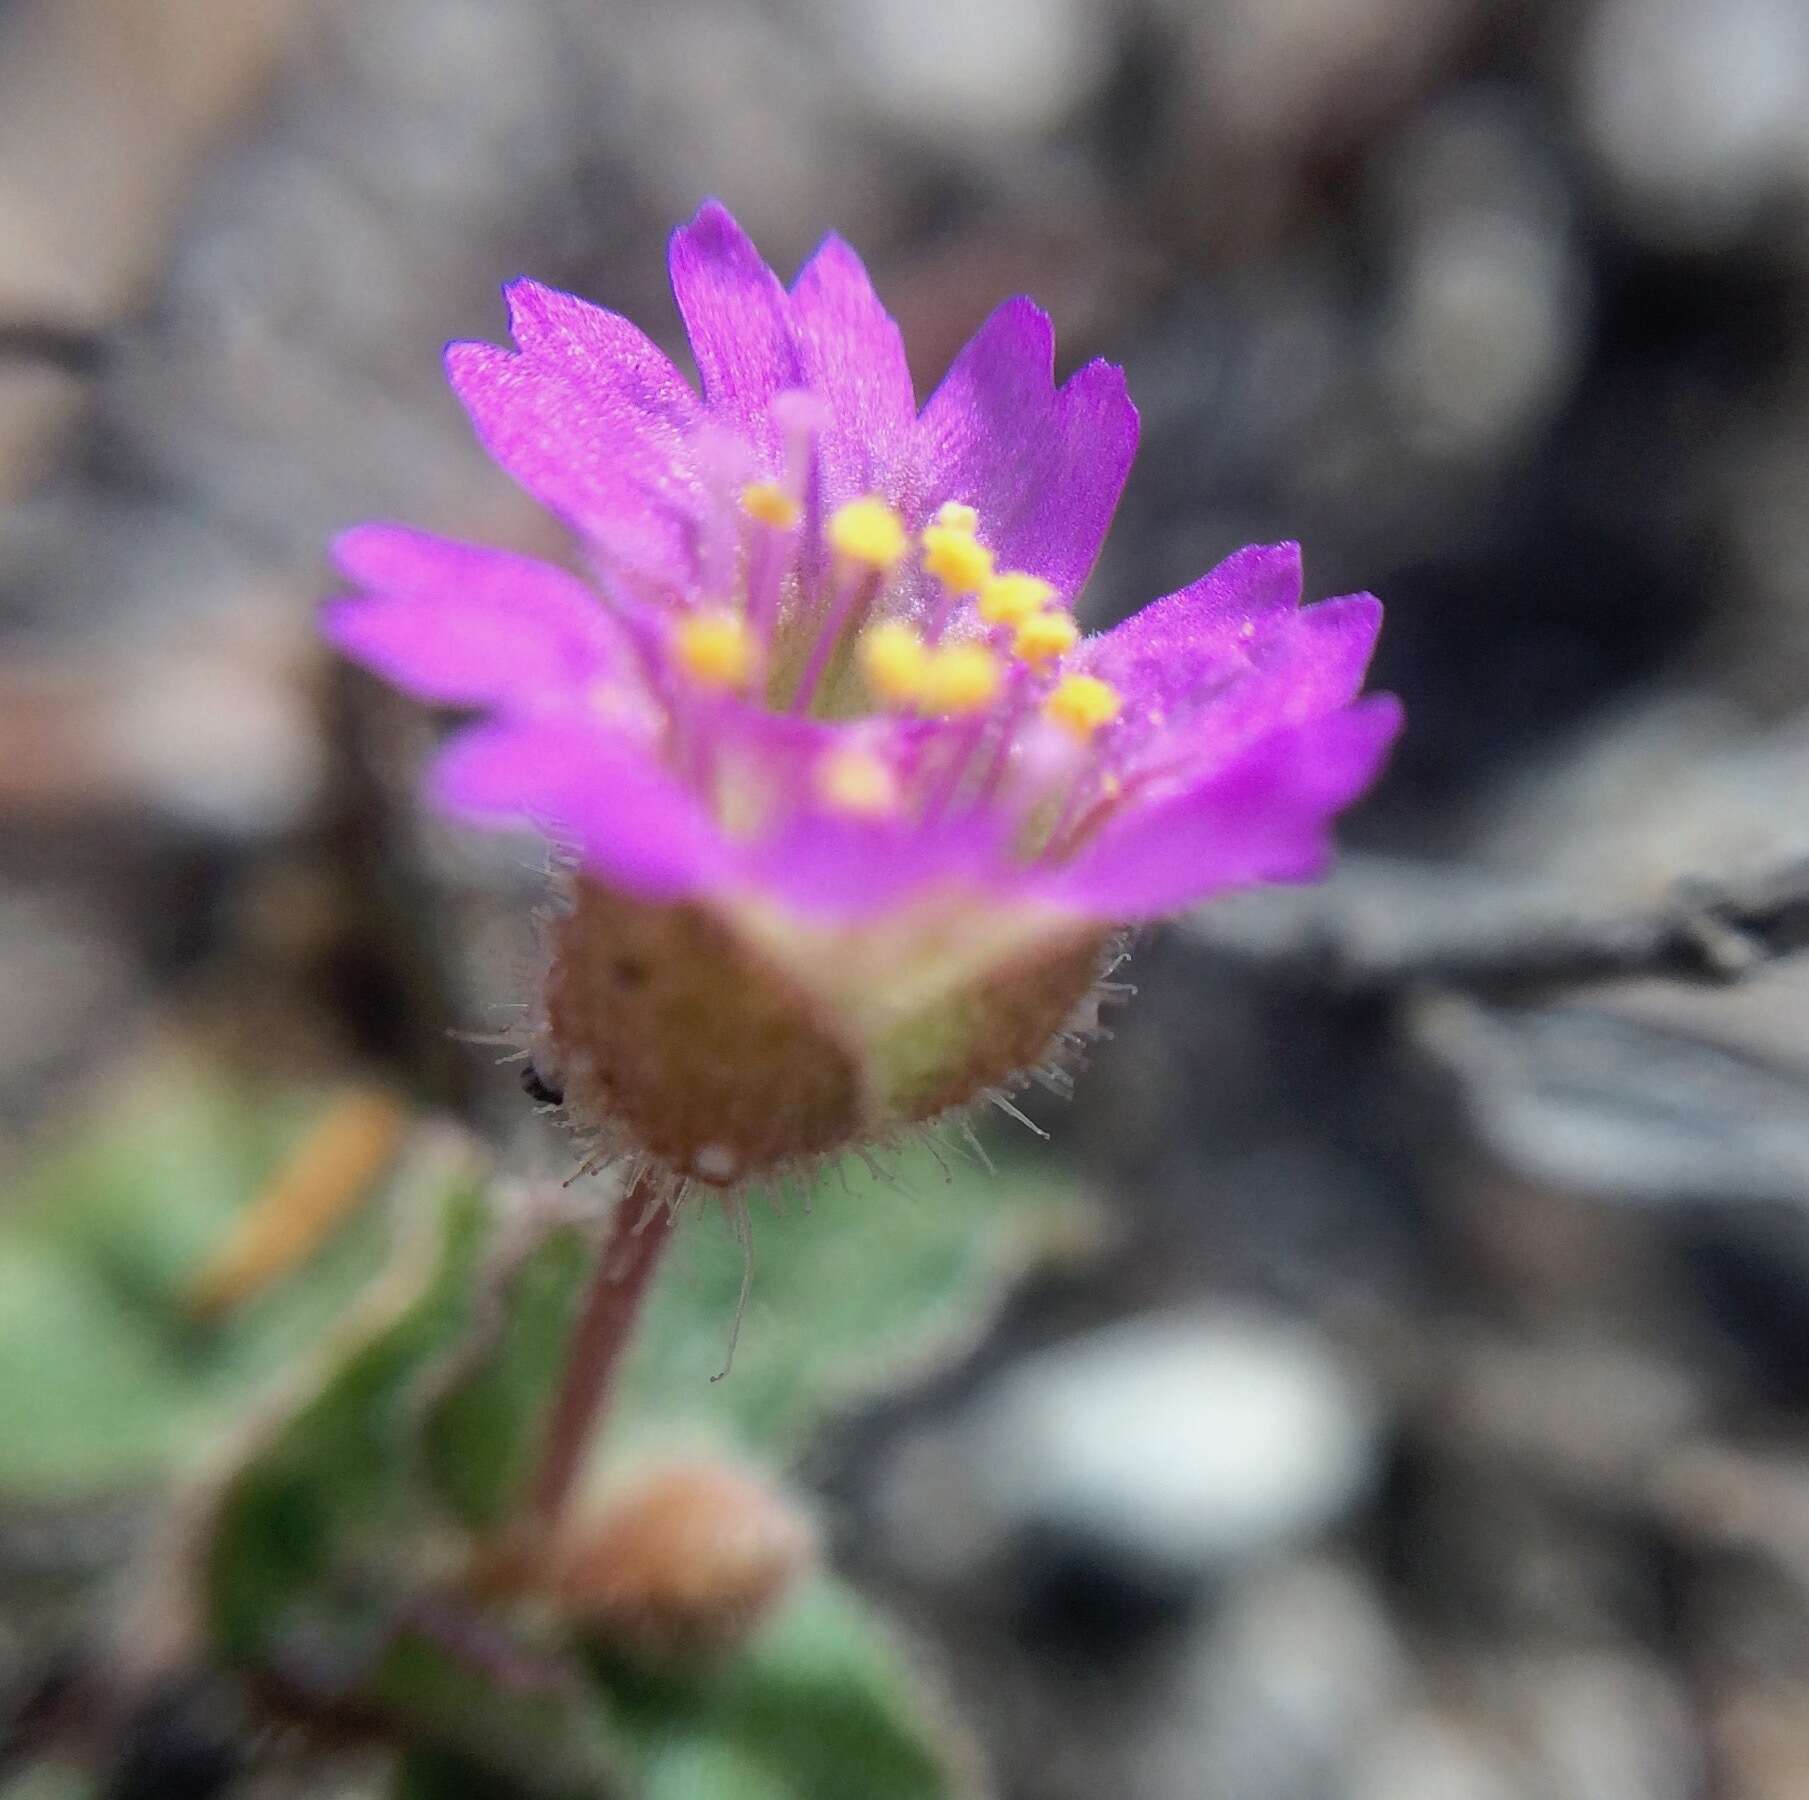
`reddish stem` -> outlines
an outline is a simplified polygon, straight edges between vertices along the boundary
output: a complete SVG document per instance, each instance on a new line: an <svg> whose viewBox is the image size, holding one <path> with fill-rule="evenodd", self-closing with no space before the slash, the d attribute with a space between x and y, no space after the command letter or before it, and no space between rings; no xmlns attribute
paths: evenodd
<svg viewBox="0 0 1809 1800"><path fill-rule="evenodd" d="M548 1427L532 1498L533 1516L545 1530L556 1526L562 1517L612 1395L615 1378L649 1283L674 1226L674 1211L664 1203L647 1204L643 1183L637 1180L616 1203L583 1307L572 1333L563 1380Z"/></svg>

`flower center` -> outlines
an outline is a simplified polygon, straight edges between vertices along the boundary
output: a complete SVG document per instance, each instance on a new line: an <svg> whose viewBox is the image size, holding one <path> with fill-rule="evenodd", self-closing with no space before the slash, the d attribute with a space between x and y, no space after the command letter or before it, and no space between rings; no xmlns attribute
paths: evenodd
<svg viewBox="0 0 1809 1800"><path fill-rule="evenodd" d="M672 662L696 706L674 693L674 759L715 799L727 783L746 797L747 785L712 752L711 700L848 728L820 755L809 785L816 804L854 816L935 822L975 808L1005 808L1009 839L1025 857L1060 856L1114 799L1119 782L1106 766L1123 699L1105 680L1065 666L1081 635L1056 588L1030 571L1001 567L979 510L964 501L947 500L913 532L898 509L878 494L860 495L824 513L812 497L813 446L801 430L783 477L720 489L725 506L705 527L708 597L671 624Z"/></svg>

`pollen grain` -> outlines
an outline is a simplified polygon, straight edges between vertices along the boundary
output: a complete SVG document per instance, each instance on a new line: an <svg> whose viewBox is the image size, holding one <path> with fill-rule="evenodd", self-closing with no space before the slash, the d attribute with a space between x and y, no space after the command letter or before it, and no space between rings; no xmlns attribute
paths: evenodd
<svg viewBox="0 0 1809 1800"><path fill-rule="evenodd" d="M1041 578L1022 571L1008 571L994 576L980 588L978 608L981 617L988 625L1018 627L1034 617L1056 598L1056 590Z"/></svg>
<svg viewBox="0 0 1809 1800"><path fill-rule="evenodd" d="M1045 716L1083 743L1089 741L1097 731L1115 719L1122 709L1123 700L1117 689L1099 678L1084 674L1071 674L1063 677L1050 694L1044 706Z"/></svg>
<svg viewBox="0 0 1809 1800"><path fill-rule="evenodd" d="M861 816L879 817L894 811L898 802L898 784L892 769L876 754L851 744L832 750L818 765L815 773L818 790L824 800L838 811Z"/></svg>
<svg viewBox="0 0 1809 1800"><path fill-rule="evenodd" d="M783 487L774 482L756 481L743 488L740 495L740 503L743 511L757 522L775 530L789 530L797 527L803 511L798 500Z"/></svg>
<svg viewBox="0 0 1809 1800"><path fill-rule="evenodd" d="M827 535L833 549L849 561L879 570L891 569L904 554L908 542L904 526L896 511L879 497L867 496L844 503L828 518Z"/></svg>
<svg viewBox="0 0 1809 1800"><path fill-rule="evenodd" d="M984 645L968 640L945 645L931 654L922 684L921 703L925 711L938 715L966 714L981 711L990 705L1000 690L1002 678L998 659Z"/></svg>
<svg viewBox="0 0 1809 1800"><path fill-rule="evenodd" d="M922 531L923 566L951 594L960 596L980 592L993 576L994 556L971 532L952 525L932 524Z"/></svg>
<svg viewBox="0 0 1809 1800"><path fill-rule="evenodd" d="M1052 611L1034 614L1017 626L1012 646L1015 655L1033 666L1039 667L1064 655L1079 641L1079 631L1071 616L1064 612Z"/></svg>
<svg viewBox="0 0 1809 1800"><path fill-rule="evenodd" d="M901 620L886 620L872 626L861 638L858 652L861 669L870 690L879 701L890 706L909 706L921 697L931 657L921 637L913 627Z"/></svg>
<svg viewBox="0 0 1809 1800"><path fill-rule="evenodd" d="M701 687L729 691L744 688L753 674L756 657L756 643L744 622L732 613L711 610L697 613L682 619L675 631L676 657L688 676Z"/></svg>

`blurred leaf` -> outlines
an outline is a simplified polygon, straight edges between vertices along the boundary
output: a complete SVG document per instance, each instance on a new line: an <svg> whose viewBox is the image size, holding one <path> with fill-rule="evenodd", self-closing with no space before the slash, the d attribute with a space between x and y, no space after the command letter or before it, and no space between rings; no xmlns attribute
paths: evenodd
<svg viewBox="0 0 1809 1800"><path fill-rule="evenodd" d="M9 1777L0 1777L0 1800L92 1800L97 1792L97 1784L91 1775L65 1764L39 1761Z"/></svg>
<svg viewBox="0 0 1809 1800"><path fill-rule="evenodd" d="M207 1622L216 1651L315 1709L381 1720L409 1740L473 1759L546 1795L592 1793L615 1766L599 1701L563 1642L486 1611L459 1588L474 1549L472 1535L508 1514L531 1471L587 1260L576 1228L562 1225L510 1249L499 1208L469 1167L449 1172L371 1303L369 1314L315 1388L242 1463L221 1492L208 1528L203 1573Z"/></svg>
<svg viewBox="0 0 1809 1800"><path fill-rule="evenodd" d="M204 1444L241 1408L248 1393L318 1343L380 1260L387 1224L375 1207L346 1225L303 1269L215 1327L194 1322L183 1305L187 1285L306 1125L320 1096L244 1084L174 1058L83 1125L23 1176L0 1210L0 1492L39 1501L151 1480Z"/></svg>
<svg viewBox="0 0 1809 1800"><path fill-rule="evenodd" d="M877 1800L938 1800L967 1791L902 1660L846 1592L819 1578L732 1656L653 1671L607 1657L582 1658L552 1619L480 1600L464 1587L478 1534L507 1517L531 1469L589 1260L575 1228L563 1225L509 1250L496 1204L471 1175L448 1182L355 1340L347 1340L320 1384L242 1464L220 1497L205 1558L208 1613L216 1646L308 1707L382 1721L415 1749L402 1790L415 1798L485 1789L556 1796L593 1790L623 1765L634 1772L626 1790L656 1799L813 1800L858 1791ZM773 1336L773 1365L717 1415L721 1428L752 1437L797 1429L858 1376L966 1328L1035 1235L1023 1222L1063 1216L1047 1186L1000 1184L1011 1205L977 1182L910 1199L887 1191L894 1214L799 1218L773 1278L813 1329ZM702 1254L665 1272L674 1301L655 1302L653 1362L636 1394L644 1409L684 1386L648 1380L662 1354L693 1358L692 1418L704 1418L743 1377L712 1385L698 1359L726 1332L741 1275L736 1246L691 1225ZM838 1226L862 1242L837 1244Z"/></svg>
<svg viewBox="0 0 1809 1800"><path fill-rule="evenodd" d="M592 1251L583 1233L569 1227L541 1235L523 1264L505 1274L493 1300L501 1314L494 1322L494 1339L474 1361L466 1379L448 1382L446 1394L427 1420L425 1450L438 1491L471 1527L485 1532L503 1524L535 1474L541 1442L540 1427L563 1371L567 1342L591 1267Z"/></svg>
<svg viewBox="0 0 1809 1800"><path fill-rule="evenodd" d="M292 1610L307 1611L311 1633L324 1629L323 1609L346 1610L353 1636L379 1632L397 1591L405 1591L408 1568L393 1564L398 1540L420 1555L434 1511L418 1464L420 1417L409 1415L428 1398L423 1382L435 1358L449 1354L469 1327L485 1224L481 1196L464 1186L445 1195L433 1241L404 1247L405 1267L391 1271L382 1301L385 1316L331 1370L320 1389L286 1420L271 1441L254 1448L229 1482L215 1516L208 1546L207 1578L210 1618L216 1642L229 1654L258 1663L283 1646Z"/></svg>
<svg viewBox="0 0 1809 1800"><path fill-rule="evenodd" d="M550 1646L539 1654L506 1637L500 1628L472 1619L478 1635L470 1641L407 1630L394 1638L362 1697L385 1721L468 1777L445 1792L466 1799L489 1788L549 1800L595 1800L629 1791L624 1760L603 1695L587 1681L577 1656Z"/></svg>
<svg viewBox="0 0 1809 1800"><path fill-rule="evenodd" d="M140 1477L157 1469L172 1448L193 1435L197 1411L195 1387L153 1330L126 1310L93 1271L41 1242L0 1239L0 1482L13 1497L62 1498L72 1491Z"/></svg>
<svg viewBox="0 0 1809 1800"><path fill-rule="evenodd" d="M404 1755L397 1769L395 1780L389 1791L392 1800L521 1800L522 1786L455 1754L441 1751L416 1750Z"/></svg>
<svg viewBox="0 0 1809 1800"><path fill-rule="evenodd" d="M713 1382L728 1352L744 1271L743 1251L727 1220L705 1207L683 1224L656 1282L625 1375L621 1410L607 1452L693 1434L776 1456L796 1450L826 1413L957 1353L975 1340L1015 1277L1033 1260L1086 1240L1092 1219L1071 1177L1050 1162L985 1169L920 1149L899 1157L896 1182L881 1180L853 1161L818 1184L807 1205L776 1216L758 1198L750 1202L754 1262L748 1307L729 1376Z"/></svg>
<svg viewBox="0 0 1809 1800"><path fill-rule="evenodd" d="M218 1491L201 1556L204 1614L215 1652L313 1712L385 1725L411 1748L404 1791L568 1795L643 1791L654 1799L807 1800L859 1790L877 1800L965 1793L904 1665L855 1601L825 1579L814 1582L734 1656L659 1674L582 1657L547 1614L488 1600L470 1578L530 1480L591 1256L575 1224L534 1224L501 1204L466 1150L414 1169L406 1206L368 1209L282 1281L209 1326L188 1308L195 1276L318 1110L318 1097L259 1090L180 1066L139 1092L30 1174L0 1222L0 1488L42 1497L157 1476L219 1432L273 1375L288 1373L293 1397ZM1015 1272L1040 1248L1075 1238L1075 1196L1049 1171L991 1173L909 1157L896 1185L853 1170L821 1185L808 1207L754 1222L758 1262L738 1367L717 1383L744 1275L740 1244L725 1218L690 1217L654 1290L605 1452L618 1458L675 1436L721 1439L770 1458L794 1450L827 1409L969 1342Z"/></svg>
<svg viewBox="0 0 1809 1800"><path fill-rule="evenodd" d="M216 1640L233 1653L258 1660L283 1633L289 1608L314 1614L342 1593L350 1626L387 1616L398 1592L412 1592L434 1547L435 1524L445 1536L453 1520L480 1531L507 1514L533 1467L586 1263L576 1227L550 1229L505 1266L498 1261L499 1213L476 1173L450 1169L438 1195L420 1197L426 1218L371 1301L375 1315L270 1440L252 1450L226 1488L214 1522L207 1575Z"/></svg>
<svg viewBox="0 0 1809 1800"><path fill-rule="evenodd" d="M602 1661L597 1668L608 1689L618 1732L633 1762L641 1800L839 1800L857 1790L864 1800L949 1800L983 1791L971 1754L935 1717L905 1660L853 1595L826 1576L800 1591L735 1657L682 1671L650 1673Z"/></svg>

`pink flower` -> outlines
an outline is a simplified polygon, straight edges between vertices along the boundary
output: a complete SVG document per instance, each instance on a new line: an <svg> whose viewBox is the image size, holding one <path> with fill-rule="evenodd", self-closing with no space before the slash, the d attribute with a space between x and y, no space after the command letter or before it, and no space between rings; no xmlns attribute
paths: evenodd
<svg viewBox="0 0 1809 1800"><path fill-rule="evenodd" d="M919 410L899 334L850 248L831 237L786 291L724 208L710 203L672 238L671 273L703 394L626 319L523 279L506 290L515 351L461 342L446 353L450 379L491 457L571 528L590 574L384 524L347 532L336 558L359 594L328 606L325 631L344 652L418 697L485 714L448 744L434 778L439 802L469 819L537 821L572 848L582 873L565 963L609 940L656 990L673 955L758 965L850 1064L834 1127L770 1135L697 1124L661 1133L640 1090L680 1080L681 1044L637 1075L614 1027L575 1018L604 1004L555 964L542 1049L585 1122L628 1119L623 1142L684 1173L724 1182L942 1110L1037 1058L1084 995L1109 931L1251 883L1313 879L1327 865L1331 819L1372 781L1401 720L1391 697L1358 697L1381 611L1367 594L1303 608L1296 546L1250 547L1107 634L1081 636L1069 610L1096 558L1134 453L1138 423L1119 369L1094 361L1056 387L1049 319L1024 298L988 318ZM671 998L613 995L645 1032L672 1037ZM706 1083L719 1110L735 1082ZM758 1104L787 1106L769 1079Z"/></svg>

